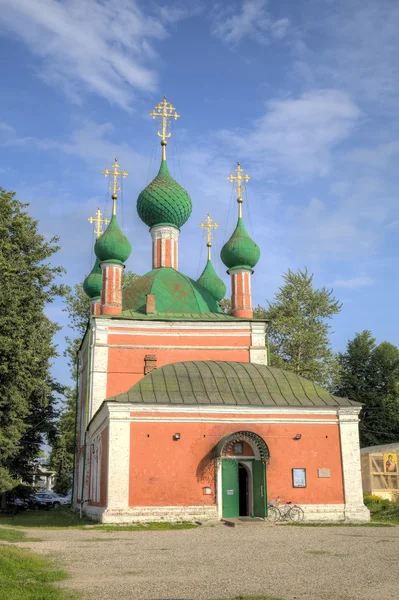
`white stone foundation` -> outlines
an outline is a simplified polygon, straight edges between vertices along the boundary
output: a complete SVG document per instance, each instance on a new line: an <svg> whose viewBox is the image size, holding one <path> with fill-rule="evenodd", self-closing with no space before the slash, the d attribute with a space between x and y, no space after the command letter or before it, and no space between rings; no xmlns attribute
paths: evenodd
<svg viewBox="0 0 399 600"><path fill-rule="evenodd" d="M217 515L216 506L190 506L184 507L180 506L164 507L134 507L126 509L112 509L100 507L94 507L88 506L85 511L88 517L103 523L135 523L158 522L187 522L211 520L218 519Z"/></svg>
<svg viewBox="0 0 399 600"><path fill-rule="evenodd" d="M88 506L85 511L88 517L103 523L120 523L171 522L184 522L202 521L219 519L216 506L194 506L182 507L178 506L166 507L134 507L126 509L109 509L102 507L92 507ZM304 522L331 522L365 523L370 521L370 511L365 507L356 510L347 508L342 504L327 504L325 505L300 505L304 512Z"/></svg>
<svg viewBox="0 0 399 600"><path fill-rule="evenodd" d="M370 513L366 506L351 509L342 504L328 504L324 505L300 505L304 512L304 522L337 522L360 523L365 523L370 521Z"/></svg>

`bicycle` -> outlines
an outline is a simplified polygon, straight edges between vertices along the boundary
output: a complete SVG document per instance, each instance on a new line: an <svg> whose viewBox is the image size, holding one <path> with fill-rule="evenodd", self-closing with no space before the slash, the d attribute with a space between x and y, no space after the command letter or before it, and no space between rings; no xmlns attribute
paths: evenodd
<svg viewBox="0 0 399 600"><path fill-rule="evenodd" d="M301 522L304 518L304 512L302 508L296 505L292 505L291 502L287 502L284 504L282 504L279 495L274 502L270 502L268 506L268 513L267 520L271 522L275 522L279 521L290 520L294 522Z"/></svg>

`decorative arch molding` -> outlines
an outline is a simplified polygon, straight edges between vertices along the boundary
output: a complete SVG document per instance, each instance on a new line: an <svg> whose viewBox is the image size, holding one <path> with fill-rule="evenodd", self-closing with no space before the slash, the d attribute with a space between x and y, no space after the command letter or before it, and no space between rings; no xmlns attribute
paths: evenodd
<svg viewBox="0 0 399 600"><path fill-rule="evenodd" d="M216 447L215 456L218 458L222 458L227 451L232 447L234 443L245 441L248 443L259 456L259 458L265 462L269 461L270 455L268 447L265 441L256 433L248 431L240 431L229 434L220 440Z"/></svg>

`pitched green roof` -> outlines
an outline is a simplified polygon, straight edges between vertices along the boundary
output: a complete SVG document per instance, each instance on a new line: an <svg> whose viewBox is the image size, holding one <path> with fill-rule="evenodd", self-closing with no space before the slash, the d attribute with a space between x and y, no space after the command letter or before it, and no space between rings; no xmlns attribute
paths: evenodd
<svg viewBox="0 0 399 600"><path fill-rule="evenodd" d="M222 313L217 301L209 292L196 282L172 268L162 267L151 271L142 277L132 282L124 292L122 301L123 309L122 316L132 316L132 311L145 314L146 300L146 294L155 294L155 306L157 314L172 314L181 313L193 315L199 315L205 313Z"/></svg>
<svg viewBox="0 0 399 600"><path fill-rule="evenodd" d="M221 301L225 297L226 291L226 287L223 281L219 277L216 272L210 259L208 259L205 267L200 277L198 278L197 283L210 292L217 301Z"/></svg>
<svg viewBox="0 0 399 600"><path fill-rule="evenodd" d="M191 214L192 208L191 199L189 195L171 176L169 172L166 160L162 160L159 172L155 178L140 194L137 200L137 211L142 221L150 227L162 224L168 224L179 228L187 221Z"/></svg>
<svg viewBox="0 0 399 600"><path fill-rule="evenodd" d="M102 287L102 272L99 259L97 258L94 265L92 270L89 275L85 278L83 285L83 289L86 294L90 299L97 298L101 297Z"/></svg>
<svg viewBox="0 0 399 600"><path fill-rule="evenodd" d="M188 361L170 364L154 370L140 380L126 392L107 399L119 402L195 405L222 405L298 407L321 407L362 406L358 403L348 399L334 396L319 386L306 379L288 371L256 364L216 361Z"/></svg>
<svg viewBox="0 0 399 600"><path fill-rule="evenodd" d="M95 253L100 262L115 262L124 263L130 255L132 249L128 240L122 232L119 226L115 215L113 215L107 228L101 236L97 240L95 246Z"/></svg>
<svg viewBox="0 0 399 600"><path fill-rule="evenodd" d="M245 228L242 218L239 216L237 223L236 228L231 237L222 248L220 257L223 263L229 268L248 268L252 269L257 263L260 257L260 250L258 246L250 237Z"/></svg>

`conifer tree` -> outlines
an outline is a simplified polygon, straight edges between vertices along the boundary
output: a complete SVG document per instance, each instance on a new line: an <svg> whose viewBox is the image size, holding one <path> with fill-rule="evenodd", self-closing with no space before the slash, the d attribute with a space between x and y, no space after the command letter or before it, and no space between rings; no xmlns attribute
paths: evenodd
<svg viewBox="0 0 399 600"><path fill-rule="evenodd" d="M56 236L48 241L38 232L38 222L31 218L25 209L29 206L18 201L13 193L0 188L0 492L4 492L14 487L21 478L28 482L32 474L32 460L40 454L40 447L47 437L51 441L55 431L57 393L62 392L62 388L51 379L50 372L51 361L57 354L52 338L59 327L44 314L45 307L63 293L63 289L55 284L55 279L63 272L63 268L51 266L48 261L59 249Z"/></svg>
<svg viewBox="0 0 399 600"><path fill-rule="evenodd" d="M339 355L339 362L341 366L341 379L335 390L335 394L363 403L364 407L361 414L360 431L361 447L396 442L399 438L399 349L388 342L383 342L377 346L370 331L364 330L348 342L346 352Z"/></svg>
<svg viewBox="0 0 399 600"><path fill-rule="evenodd" d="M290 270L283 276L284 283L266 309L259 307L254 311L254 318L266 318L270 320L268 338L270 343L271 365L292 371L330 389L337 375L337 361L332 351L329 338L330 328L329 320L341 311L341 305L334 297L332 291L325 288L317 289L313 288L313 274L309 275L306 269L302 271L294 272Z"/></svg>

